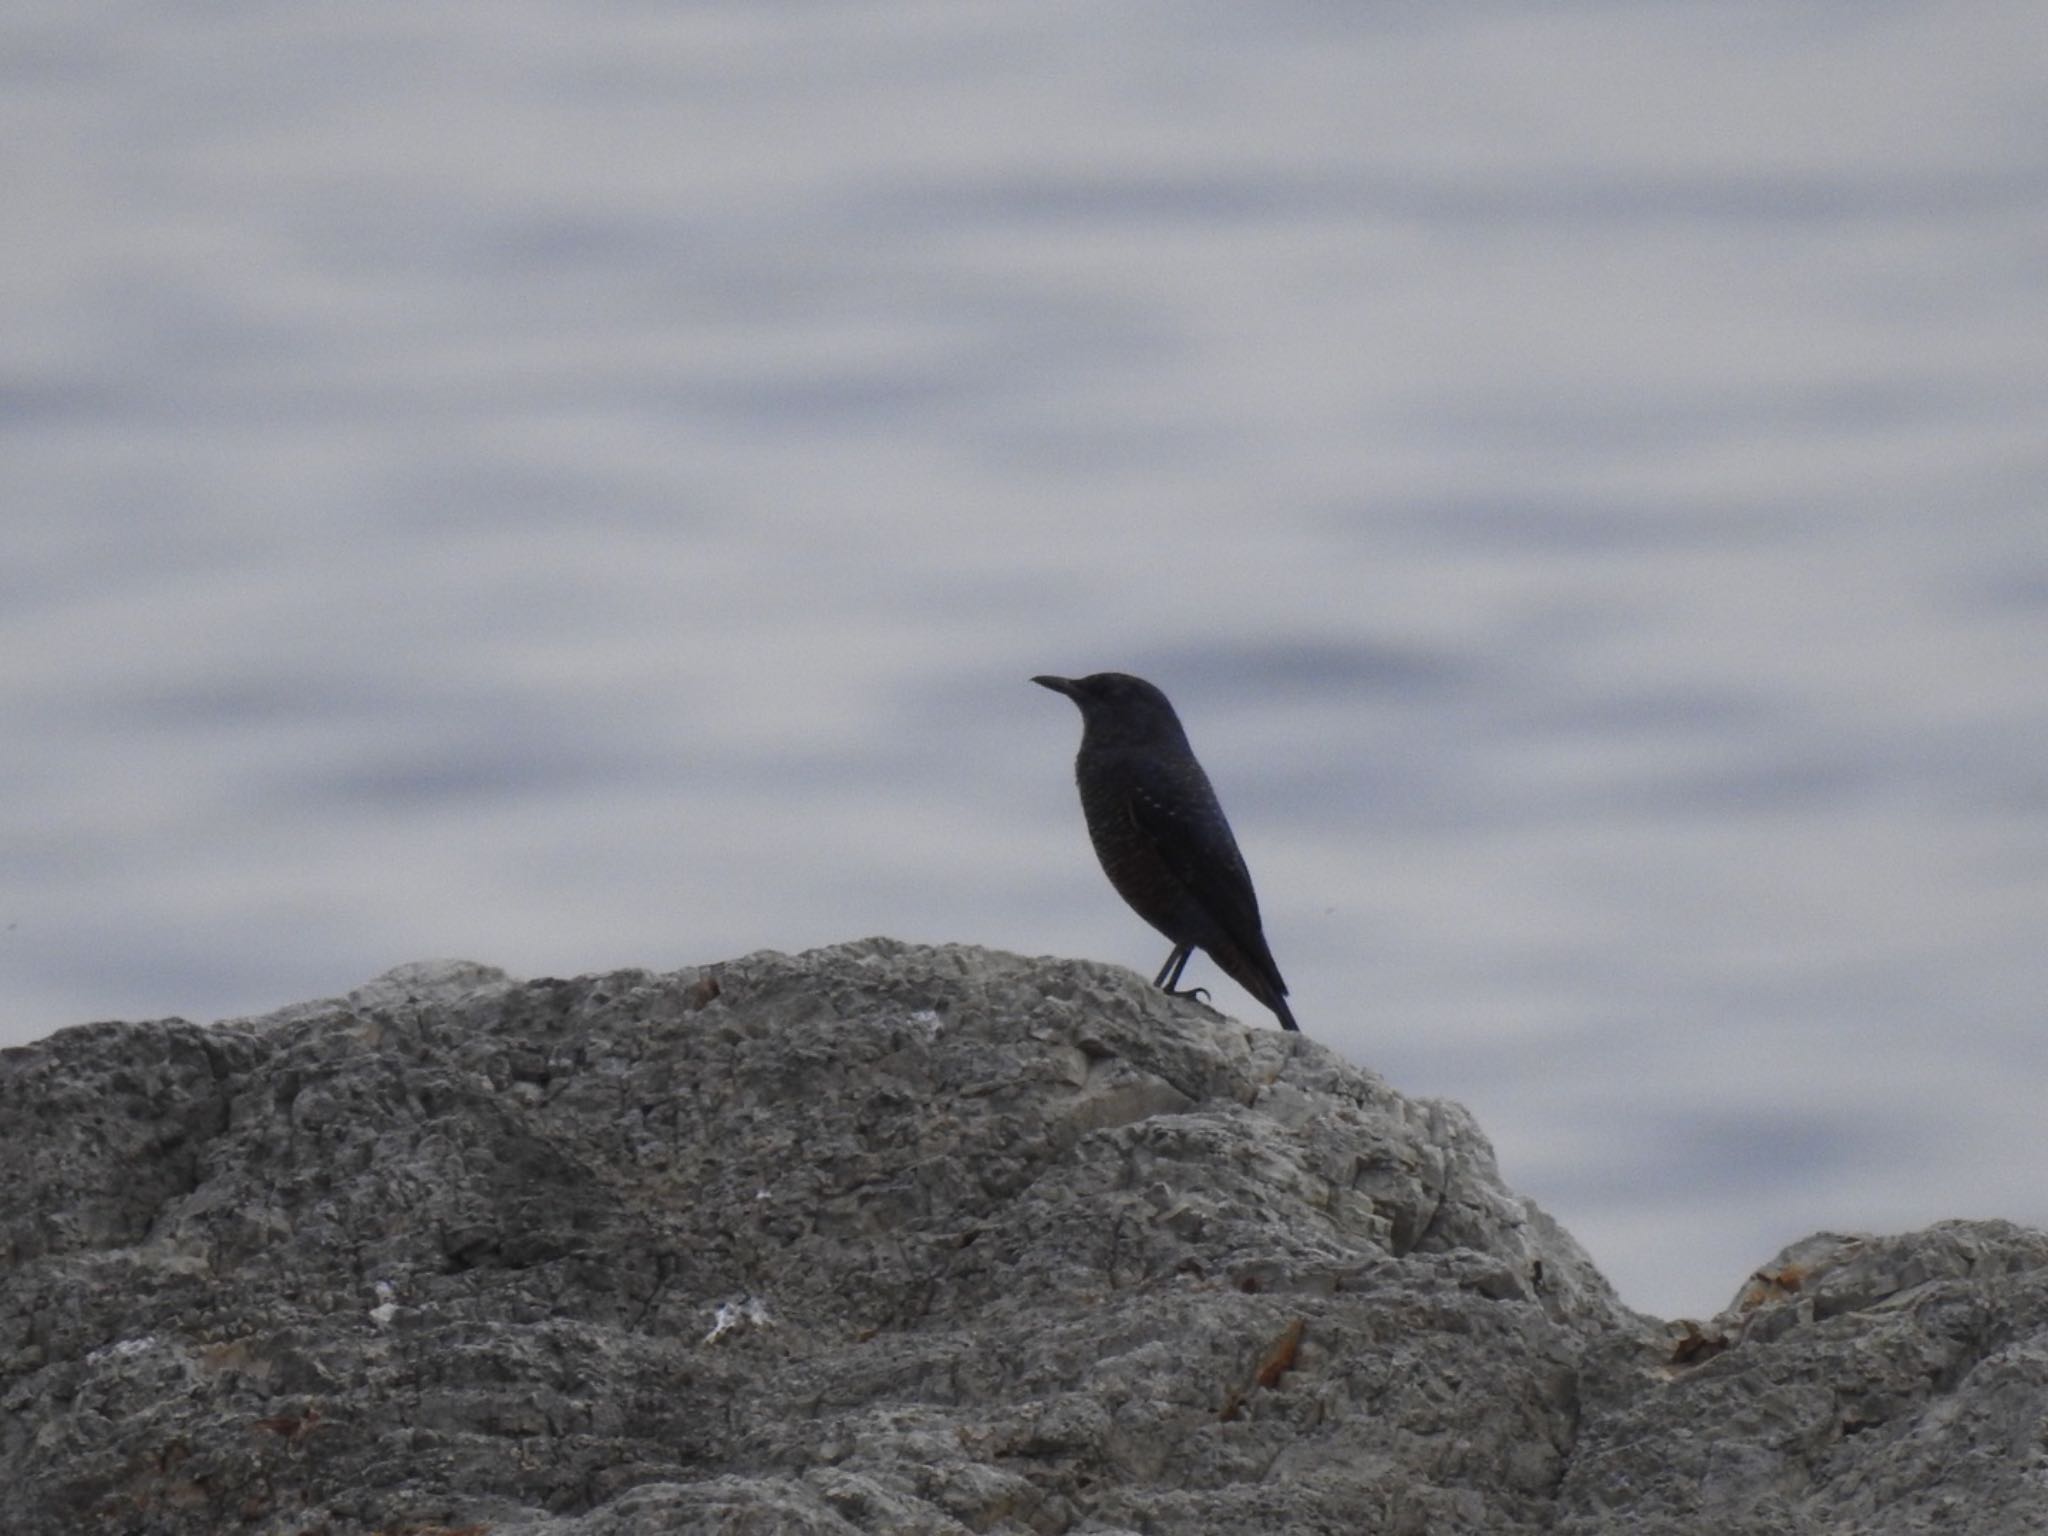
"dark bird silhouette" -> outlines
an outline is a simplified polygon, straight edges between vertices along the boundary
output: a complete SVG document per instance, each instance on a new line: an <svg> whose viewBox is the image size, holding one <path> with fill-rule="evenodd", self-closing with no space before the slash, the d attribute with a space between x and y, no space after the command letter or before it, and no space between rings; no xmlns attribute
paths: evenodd
<svg viewBox="0 0 2048 1536"><path fill-rule="evenodd" d="M1156 686L1132 675L1110 672L1074 679L1038 675L1033 682L1069 697L1082 711L1084 734L1076 762L1076 777L1088 830L1100 863L1114 887L1137 913L1175 945L1154 983L1174 995L1191 950L1199 948L1276 1015L1284 1029L1299 1030L1285 999L1288 990L1267 945L1250 877L1224 813L1168 699Z"/></svg>

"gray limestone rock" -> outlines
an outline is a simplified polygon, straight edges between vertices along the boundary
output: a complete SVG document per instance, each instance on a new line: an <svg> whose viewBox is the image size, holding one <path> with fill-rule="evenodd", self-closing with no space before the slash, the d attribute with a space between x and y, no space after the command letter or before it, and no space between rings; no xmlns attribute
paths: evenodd
<svg viewBox="0 0 2048 1536"><path fill-rule="evenodd" d="M1625 1310L1568 1234L1501 1184L1484 1136L1457 1105L1406 1099L1308 1039L1227 1021L1113 968L874 939L795 957L764 953L703 970L524 982L466 963L404 967L345 997L204 1028L181 1022L83 1025L0 1059L0 1531L648 1536L657 1532L1577 1532L2048 1531L2048 1237L1989 1222L1888 1239L1815 1238L1779 1257L1712 1324L1669 1327Z"/></svg>

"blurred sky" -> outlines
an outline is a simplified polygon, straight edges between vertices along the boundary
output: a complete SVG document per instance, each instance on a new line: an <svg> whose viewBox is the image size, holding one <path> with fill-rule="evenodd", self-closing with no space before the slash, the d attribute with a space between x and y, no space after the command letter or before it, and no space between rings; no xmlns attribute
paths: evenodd
<svg viewBox="0 0 2048 1536"><path fill-rule="evenodd" d="M1172 694L1237 826L1305 1029L1402 1088L1471 1104L1515 1185L1560 1215L1638 1307L1709 1312L1781 1244L1814 1229L1903 1228L1950 1216L2048 1217L2048 20L2040 1L1943 5L559 4L530 0L180 7L11 0L0 35L0 1043L96 1017L231 1016L344 990L401 961L459 954L528 975L692 964L879 933L1158 966L1165 952L1097 873L1068 778L1078 719L1032 673L1136 670ZM1260 1026L1268 1016L1198 959L1187 977Z"/></svg>

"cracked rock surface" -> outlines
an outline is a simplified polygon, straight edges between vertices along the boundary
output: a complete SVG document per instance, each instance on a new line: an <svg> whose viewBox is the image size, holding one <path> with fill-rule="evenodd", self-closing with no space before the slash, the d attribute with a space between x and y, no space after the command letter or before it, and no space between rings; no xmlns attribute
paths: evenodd
<svg viewBox="0 0 2048 1536"><path fill-rule="evenodd" d="M204 1028L177 1020L71 1028L0 1060L0 1531L641 1536L673 1532L1851 1532L2048 1531L2048 1236L1997 1223L1951 1224L1901 1238L1809 1238L1761 1269L1720 1319L1672 1327L1625 1310L1567 1233L1500 1183L1486 1139L1457 1105L1410 1100L1306 1038L1236 1024L1104 966L873 939L793 957L765 953L698 970L521 982L468 963L406 966L345 997Z"/></svg>

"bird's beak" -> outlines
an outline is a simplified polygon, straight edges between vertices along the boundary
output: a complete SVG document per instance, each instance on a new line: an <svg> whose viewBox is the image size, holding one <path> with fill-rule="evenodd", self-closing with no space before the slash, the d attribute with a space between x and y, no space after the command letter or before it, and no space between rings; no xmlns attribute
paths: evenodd
<svg viewBox="0 0 2048 1536"><path fill-rule="evenodd" d="M1036 684L1072 698L1076 695L1076 680L1050 675L1039 675L1030 679Z"/></svg>

